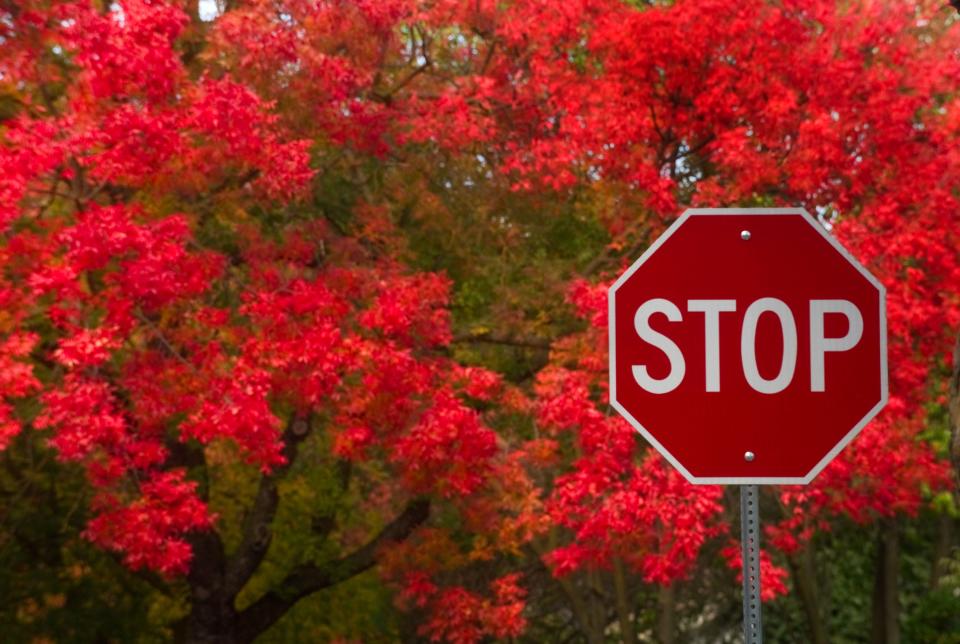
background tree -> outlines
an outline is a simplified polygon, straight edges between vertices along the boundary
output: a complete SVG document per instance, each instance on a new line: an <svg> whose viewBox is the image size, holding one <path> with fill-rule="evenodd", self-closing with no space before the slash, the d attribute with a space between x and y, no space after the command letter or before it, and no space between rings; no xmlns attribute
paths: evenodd
<svg viewBox="0 0 960 644"><path fill-rule="evenodd" d="M606 405L605 286L688 205L805 205L887 284L892 403L811 486L765 491L763 515L772 518L764 567L772 637L788 640L805 627L814 641L872 633L876 642L956 629L957 548L955 486L947 465L950 340L958 325L958 43L951 13L931 4L792 2L467 2L254 0L246 2L31 2L1 3L0 292L0 435L5 447L3 551L17 571L44 562L6 609L25 635L95 638L103 627L62 618L108 610L80 589L130 597L121 630L198 641L284 638L286 634L474 641L488 637L719 641L737 632L735 499L721 488L687 486ZM350 620L330 614L351 601L364 603Z"/></svg>

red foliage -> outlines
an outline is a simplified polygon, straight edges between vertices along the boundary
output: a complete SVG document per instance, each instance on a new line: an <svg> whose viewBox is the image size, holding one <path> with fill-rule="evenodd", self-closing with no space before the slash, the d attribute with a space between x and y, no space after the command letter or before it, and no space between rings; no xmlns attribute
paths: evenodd
<svg viewBox="0 0 960 644"><path fill-rule="evenodd" d="M445 161L483 157L492 180L506 178L515 190L562 197L606 186L642 195L644 212L603 212L612 255L631 244L639 221L652 234L685 205L802 204L822 215L834 232L888 287L891 397L889 408L811 486L778 491L787 517L767 532L776 548L791 553L838 514L862 521L893 513L916 513L928 491L948 487L947 465L921 437L926 409L960 317L959 194L960 168L957 36L935 2L897 8L881 3L678 1L639 9L622 0L471 2L250 0L200 29L177 2L126 0L115 3L25 0L0 10L0 91L18 107L0 125L0 450L9 446L28 419L19 402L32 397L42 406L33 422L63 459L83 466L96 499L87 536L122 555L130 566L179 575L190 565L189 533L216 527L177 454L226 441L264 473L285 464L283 429L293 418L321 414L329 425L334 455L357 463L375 458L396 496L429 494L455 507L479 541L466 556L489 559L495 547L512 552L554 527L565 539L545 557L558 575L622 561L649 582L668 584L689 574L706 542L726 533L717 487L692 488L649 451L628 426L607 413L605 286L616 270L571 283L569 300L587 328L557 341L530 394L487 371L451 360L451 277L405 269L399 244L373 248L391 225L375 205L355 209L368 238L311 222L258 229L251 214L267 206L286 219L325 171L318 150L340 153L352 168L439 151ZM441 566L409 564L392 571L411 603L430 612L424 636L459 641L515 636L522 630L524 593L515 574L500 578L485 595L439 583ZM486 409L531 417L538 435L530 441L499 435L489 426ZM206 249L212 227L230 228L230 244ZM780 593L783 571L765 563L765 587Z"/></svg>
<svg viewBox="0 0 960 644"><path fill-rule="evenodd" d="M30 366L26 360L38 339L35 335L24 333L15 333L4 339L0 345L0 450L5 449L14 436L21 431L20 423L13 413L13 409L7 401L12 398L20 398L39 390L41 386L40 382L36 379ZM14 298L6 297L8 302Z"/></svg>
<svg viewBox="0 0 960 644"><path fill-rule="evenodd" d="M195 529L209 529L213 520L203 503L196 497L196 483L185 479L182 469L156 473L140 485L140 497L130 503L124 503L111 494L103 494L93 501L99 515L90 522L86 534L94 542L106 548L120 552L126 564L133 569L147 568L168 575L185 573L189 568L191 556L190 545L182 538L183 534Z"/></svg>
<svg viewBox="0 0 960 644"><path fill-rule="evenodd" d="M472 644L488 638L507 638L521 635L526 625L522 613L526 591L519 585L520 577L519 573L511 573L493 581L490 585L490 597L483 597L457 586L440 589L421 573L414 573L408 577L400 595L401 601L429 610L432 617L420 627L419 632L434 642L446 641L461 644Z"/></svg>
<svg viewBox="0 0 960 644"><path fill-rule="evenodd" d="M788 592L785 582L787 578L787 571L773 563L767 551L761 549L760 556L760 569L761 587L760 591L761 601L770 601ZM733 541L721 551L730 568L737 571L737 581L743 583L742 546L739 542Z"/></svg>

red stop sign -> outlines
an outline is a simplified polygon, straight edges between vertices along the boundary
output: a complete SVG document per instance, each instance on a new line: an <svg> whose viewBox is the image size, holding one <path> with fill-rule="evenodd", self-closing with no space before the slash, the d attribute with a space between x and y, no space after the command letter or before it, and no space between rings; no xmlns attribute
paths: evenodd
<svg viewBox="0 0 960 644"><path fill-rule="evenodd" d="M685 212L610 288L610 385L612 405L691 482L744 484L809 483L887 402L885 293L881 284L802 209L693 209Z"/></svg>

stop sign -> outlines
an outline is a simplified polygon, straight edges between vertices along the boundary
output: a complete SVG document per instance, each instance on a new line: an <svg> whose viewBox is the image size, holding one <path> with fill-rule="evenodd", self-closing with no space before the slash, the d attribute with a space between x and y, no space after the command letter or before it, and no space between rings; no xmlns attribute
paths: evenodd
<svg viewBox="0 0 960 644"><path fill-rule="evenodd" d="M612 405L691 482L743 484L809 483L887 402L885 294L882 285L802 209L688 209L609 289L610 391Z"/></svg>

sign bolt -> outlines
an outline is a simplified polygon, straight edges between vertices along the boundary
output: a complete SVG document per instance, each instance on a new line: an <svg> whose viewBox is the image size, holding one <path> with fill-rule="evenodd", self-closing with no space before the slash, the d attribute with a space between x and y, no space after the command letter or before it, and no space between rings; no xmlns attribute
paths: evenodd
<svg viewBox="0 0 960 644"><path fill-rule="evenodd" d="M744 454L744 460L748 462L752 462L755 458L755 454L751 451L746 451Z"/></svg>
<svg viewBox="0 0 960 644"><path fill-rule="evenodd" d="M751 234L749 230L741 230L740 235L741 239L745 241L749 240L751 238Z"/></svg>

